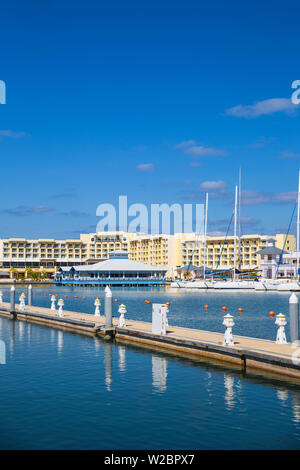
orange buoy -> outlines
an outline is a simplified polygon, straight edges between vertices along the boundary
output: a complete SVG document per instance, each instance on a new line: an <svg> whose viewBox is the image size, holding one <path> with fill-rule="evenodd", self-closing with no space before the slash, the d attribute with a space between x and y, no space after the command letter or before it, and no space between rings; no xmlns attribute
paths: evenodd
<svg viewBox="0 0 300 470"><path fill-rule="evenodd" d="M82 299L86 299L86 297L82 297Z"/></svg>
<svg viewBox="0 0 300 470"><path fill-rule="evenodd" d="M79 297L77 295L73 298L77 299Z"/></svg>
<svg viewBox="0 0 300 470"><path fill-rule="evenodd" d="M170 302L166 302L166 304L164 305L170 306Z"/></svg>
<svg viewBox="0 0 300 470"><path fill-rule="evenodd" d="M145 301L146 304L150 304L150 301L149 300L145 300Z"/></svg>
<svg viewBox="0 0 300 470"><path fill-rule="evenodd" d="M49 293L48 295L51 296L53 294Z"/></svg>
<svg viewBox="0 0 300 470"><path fill-rule="evenodd" d="M34 295L36 295L35 291L33 294Z"/></svg>
<svg viewBox="0 0 300 470"><path fill-rule="evenodd" d="M226 306L222 306L222 310L225 311L227 310L227 307Z"/></svg>
<svg viewBox="0 0 300 470"><path fill-rule="evenodd" d="M67 298L67 295L63 296L66 298Z"/></svg>
<svg viewBox="0 0 300 470"><path fill-rule="evenodd" d="M208 305L206 303L204 306L204 309L208 309Z"/></svg>
<svg viewBox="0 0 300 470"><path fill-rule="evenodd" d="M58 294L55 294L56 297L58 297Z"/></svg>
<svg viewBox="0 0 300 470"><path fill-rule="evenodd" d="M238 312L242 312L244 310L242 308L238 308Z"/></svg>
<svg viewBox="0 0 300 470"><path fill-rule="evenodd" d="M269 314L270 316L274 316L275 315L274 311L270 311Z"/></svg>
<svg viewBox="0 0 300 470"><path fill-rule="evenodd" d="M118 302L118 299L114 299L114 302Z"/></svg>

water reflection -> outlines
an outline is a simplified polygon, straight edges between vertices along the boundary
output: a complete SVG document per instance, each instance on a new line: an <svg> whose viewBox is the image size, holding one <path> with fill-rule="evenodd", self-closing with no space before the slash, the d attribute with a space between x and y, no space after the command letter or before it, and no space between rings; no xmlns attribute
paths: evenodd
<svg viewBox="0 0 300 470"><path fill-rule="evenodd" d="M111 391L112 383L112 346L111 342L105 342L104 345L104 351L105 371L105 382L107 391Z"/></svg>
<svg viewBox="0 0 300 470"><path fill-rule="evenodd" d="M119 370L122 372L126 371L126 356L125 354L126 350L125 346L118 346L119 360Z"/></svg>
<svg viewBox="0 0 300 470"><path fill-rule="evenodd" d="M156 390L160 392L165 392L167 389L167 362L168 364L167 358L162 357L158 356L152 355L152 381L153 389Z"/></svg>
<svg viewBox="0 0 300 470"><path fill-rule="evenodd" d="M285 404L286 401L288 400L289 394L287 390L280 388L277 391L277 396L279 400Z"/></svg>
<svg viewBox="0 0 300 470"><path fill-rule="evenodd" d="M57 334L57 348L58 354L61 354L63 347L63 333L62 331L58 331Z"/></svg>
<svg viewBox="0 0 300 470"><path fill-rule="evenodd" d="M234 382L234 377L232 374L228 373L224 373L225 396L225 398L226 408L230 410L230 409L234 408L235 402Z"/></svg>
<svg viewBox="0 0 300 470"><path fill-rule="evenodd" d="M18 323L19 331L19 339L22 340L23 340L24 334L24 323L23 321L19 321Z"/></svg>
<svg viewBox="0 0 300 470"><path fill-rule="evenodd" d="M300 393L295 391L291 391L292 403L293 417L293 421L296 423L300 423Z"/></svg>

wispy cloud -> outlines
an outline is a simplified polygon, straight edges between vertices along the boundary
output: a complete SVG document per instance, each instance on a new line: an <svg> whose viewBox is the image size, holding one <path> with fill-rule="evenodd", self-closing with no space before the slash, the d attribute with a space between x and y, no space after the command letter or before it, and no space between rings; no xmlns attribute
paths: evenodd
<svg viewBox="0 0 300 470"><path fill-rule="evenodd" d="M276 137L272 137L260 136L255 142L250 145L250 147L255 148L264 148L268 145L274 143L272 142L276 141Z"/></svg>
<svg viewBox="0 0 300 470"><path fill-rule="evenodd" d="M225 114L232 116L246 118L254 118L265 115L271 115L275 113L281 112L288 115L294 115L299 106L293 104L289 98L272 98L257 102L251 105L239 105L225 110Z"/></svg>
<svg viewBox="0 0 300 470"><path fill-rule="evenodd" d="M61 212L59 215L65 216L70 217L68 216L75 217L85 217L91 215L87 213L82 211L74 210L69 210L71 211Z"/></svg>
<svg viewBox="0 0 300 470"><path fill-rule="evenodd" d="M192 162L191 163L190 161L189 166L194 167L200 167L202 164L200 162L194 161Z"/></svg>
<svg viewBox="0 0 300 470"><path fill-rule="evenodd" d="M228 153L223 150L218 149L211 147L197 145L189 148L184 149L184 154L190 155L201 156L224 156Z"/></svg>
<svg viewBox="0 0 300 470"><path fill-rule="evenodd" d="M154 164L150 163L141 163L143 164L138 164L137 167L138 171L145 172L153 172L154 170Z"/></svg>
<svg viewBox="0 0 300 470"><path fill-rule="evenodd" d="M194 140L186 140L188 141L184 141L176 145L175 146L176 149L180 149L192 146L197 145L197 142Z"/></svg>
<svg viewBox="0 0 300 470"><path fill-rule="evenodd" d="M272 204L281 204L292 203L296 201L297 193L293 192L269 193L255 190L247 190L242 192L242 205L249 205Z"/></svg>
<svg viewBox="0 0 300 470"><path fill-rule="evenodd" d="M28 216L34 214L42 214L52 212L56 210L56 209L50 206L38 206L34 207L22 206L17 206L16 208L12 209L4 209L0 212L5 213L10 215L19 216Z"/></svg>
<svg viewBox="0 0 300 470"><path fill-rule="evenodd" d="M200 184L200 190L205 191L217 190L221 191L225 190L227 186L225 182L220 180L221 181L206 181Z"/></svg>
<svg viewBox="0 0 300 470"><path fill-rule="evenodd" d="M30 134L23 132L18 132L10 130L0 130L0 137L4 137L17 138L30 136Z"/></svg>
<svg viewBox="0 0 300 470"><path fill-rule="evenodd" d="M288 151L284 151L280 153L278 157L280 159L295 159L300 158L300 153L296 153Z"/></svg>

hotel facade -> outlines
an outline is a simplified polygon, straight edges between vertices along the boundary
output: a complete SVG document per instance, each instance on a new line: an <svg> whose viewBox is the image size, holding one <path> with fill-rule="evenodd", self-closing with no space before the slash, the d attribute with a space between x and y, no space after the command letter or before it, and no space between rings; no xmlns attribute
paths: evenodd
<svg viewBox="0 0 300 470"><path fill-rule="evenodd" d="M195 234L179 233L172 235L151 235L118 231L116 232L105 232L90 234L81 234L79 239L68 239L62 240L50 239L34 239L18 238L0 239L0 270L10 273L10 277L27 276L29 272L44 273L44 277L51 277L62 266L69 266L91 264L109 259L109 253L118 250L128 251L129 259L154 266L163 266L168 268L167 277L175 277L177 269L185 265L203 266L204 261L205 245L204 238ZM265 247L270 239L275 239L275 243L279 250L283 248L286 235L280 234L273 236L254 234L256 235L243 235L240 240L240 246L236 240L236 256L239 267L245 270L260 269L260 256L255 253ZM210 269L229 269L233 267L235 242L233 236L228 236L224 244L225 236L207 236L206 241L207 249L206 266ZM285 252L295 252L295 239L294 235L289 235L286 240Z"/></svg>

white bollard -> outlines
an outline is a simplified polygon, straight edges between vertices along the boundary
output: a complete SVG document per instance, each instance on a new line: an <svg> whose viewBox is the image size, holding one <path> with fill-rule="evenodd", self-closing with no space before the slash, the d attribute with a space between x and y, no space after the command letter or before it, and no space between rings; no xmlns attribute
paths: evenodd
<svg viewBox="0 0 300 470"><path fill-rule="evenodd" d="M4 302L3 301L3 294L1 290L0 292L0 303Z"/></svg>
<svg viewBox="0 0 300 470"><path fill-rule="evenodd" d="M232 328L234 325L234 317L229 314L228 314L224 316L223 324L226 328L224 336L223 346L234 346L234 342L232 332Z"/></svg>
<svg viewBox="0 0 300 470"><path fill-rule="evenodd" d="M118 323L118 327L125 328L126 326L125 313L127 313L127 310L125 305L122 304L119 306L118 313L120 313L119 321Z"/></svg>
<svg viewBox="0 0 300 470"><path fill-rule="evenodd" d="M63 309L62 307L64 306L64 302L63 299L59 299L58 302L59 309L58 311L58 315L59 317L63 317L64 316Z"/></svg>
<svg viewBox="0 0 300 470"><path fill-rule="evenodd" d="M51 310L56 310L56 304L55 306L56 299L55 295L52 295L51 298Z"/></svg>
<svg viewBox="0 0 300 470"><path fill-rule="evenodd" d="M286 317L284 314L280 313L277 316L276 314L276 319L275 323L278 327L278 329L276 339L276 343L279 344L286 344L287 342L285 332L285 325L287 324Z"/></svg>
<svg viewBox="0 0 300 470"><path fill-rule="evenodd" d="M95 308L95 312L94 315L96 316L100 316L100 308L99 308L101 304L101 302L99 298L96 298L94 304Z"/></svg>

